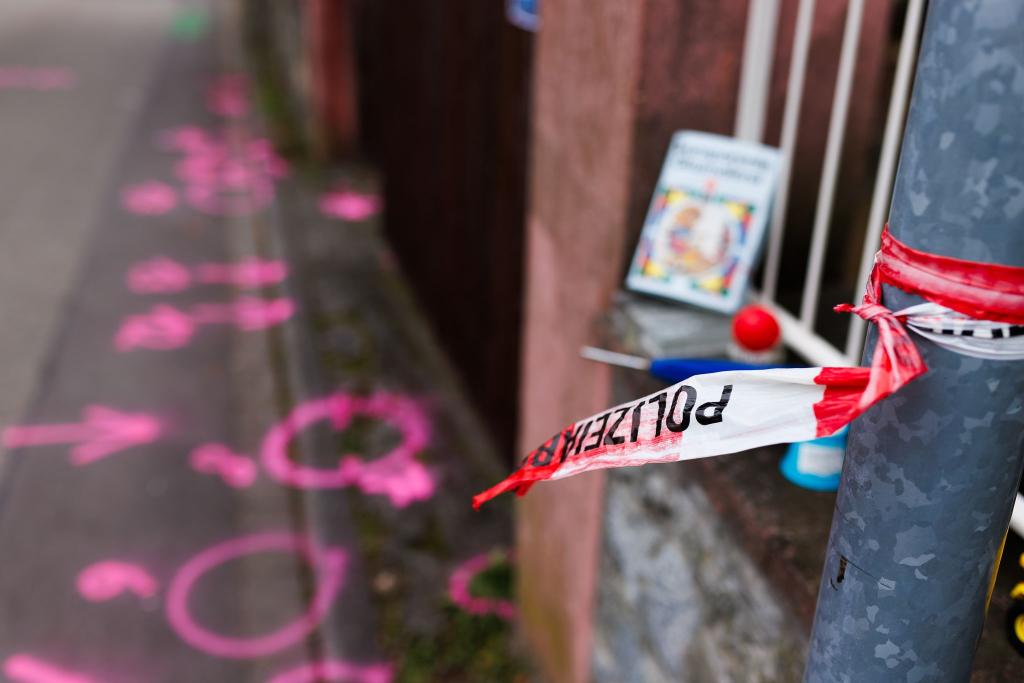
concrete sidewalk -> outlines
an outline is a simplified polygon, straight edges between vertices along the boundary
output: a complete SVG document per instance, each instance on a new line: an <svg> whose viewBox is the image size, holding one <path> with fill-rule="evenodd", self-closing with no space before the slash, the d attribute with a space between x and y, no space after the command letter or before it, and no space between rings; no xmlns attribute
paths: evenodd
<svg viewBox="0 0 1024 683"><path fill-rule="evenodd" d="M69 86L46 89L12 83L0 89L0 344L0 387L0 424L20 418L31 395L49 338L55 333L65 297L79 267L112 166L126 140L124 132L137 118L146 86L167 43L167 26L177 6L172 0L153 0L142 3L119 0L91 0L88 4L71 0L0 0L0 75L21 67L56 69L70 76Z"/></svg>
<svg viewBox="0 0 1024 683"><path fill-rule="evenodd" d="M410 298L375 227L373 180L356 170L338 171L330 184L309 182L275 154L253 120L244 79L223 69L236 61L228 23L199 40L159 44L156 18L140 35L162 56L135 124L122 118L108 180L94 179L94 233L77 227L61 270L19 263L26 286L52 278L50 293L33 306L47 316L30 341L36 360L8 346L6 361L38 362L42 337L57 329L40 381L22 380L37 397L22 424L5 423L6 467L0 486L0 614L0 666L9 681L151 682L478 681L521 680L523 666L511 645L510 502L474 514L469 497L502 476L501 467ZM2 173L53 197L69 178L51 169L27 170L4 158ZM321 212L321 194L337 185L327 208L363 206L344 219ZM42 148L51 129L18 121ZM57 233L23 234L27 249ZM38 212L26 204L19 213L29 222ZM71 276L78 253L84 253L78 276ZM68 307L58 302L72 280Z"/></svg>

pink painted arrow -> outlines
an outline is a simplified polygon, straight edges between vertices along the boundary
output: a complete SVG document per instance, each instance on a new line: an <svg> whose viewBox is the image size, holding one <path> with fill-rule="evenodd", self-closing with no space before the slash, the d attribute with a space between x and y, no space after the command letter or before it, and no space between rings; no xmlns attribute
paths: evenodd
<svg viewBox="0 0 1024 683"><path fill-rule="evenodd" d="M149 313L126 317L115 335L114 346L117 351L125 352L138 348L169 350L184 347L190 342L198 326L208 324L230 324L242 331L262 330L284 322L295 313L295 305L290 298L265 299L243 297L228 303L200 303L193 306L190 311L184 311L168 305L155 305Z"/></svg>
<svg viewBox="0 0 1024 683"><path fill-rule="evenodd" d="M252 289L279 283L287 277L288 267L283 261L252 258L233 263L202 263L193 266L187 265L166 257L160 256L134 264L126 276L126 283L129 289L139 294L180 292L197 283L234 285L240 288Z"/></svg>
<svg viewBox="0 0 1024 683"><path fill-rule="evenodd" d="M68 89L74 86L77 79L74 72L70 68L57 66L44 67L6 66L0 66L0 89L25 89L43 91L62 89Z"/></svg>
<svg viewBox="0 0 1024 683"><path fill-rule="evenodd" d="M160 421L150 414L121 412L101 405L90 405L83 409L83 422L45 425L18 425L9 427L3 431L2 440L5 447L10 448L63 444L75 444L71 451L70 458L73 465L85 465L124 449L156 441L161 431Z"/></svg>
<svg viewBox="0 0 1024 683"><path fill-rule="evenodd" d="M95 679L57 667L31 655L20 653L8 657L4 663L4 674L13 681L20 683L95 683Z"/></svg>

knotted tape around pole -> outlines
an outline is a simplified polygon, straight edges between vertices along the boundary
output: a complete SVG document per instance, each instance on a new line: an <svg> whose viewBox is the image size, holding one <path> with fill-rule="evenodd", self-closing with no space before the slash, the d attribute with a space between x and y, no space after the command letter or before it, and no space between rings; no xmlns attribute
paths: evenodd
<svg viewBox="0 0 1024 683"><path fill-rule="evenodd" d="M885 229L861 305L836 305L835 311L855 313L877 327L878 337L870 367L823 367L721 372L695 376L673 386L570 424L528 454L511 476L473 498L474 508L508 490L523 495L537 481L565 478L586 471L717 456L773 444L803 441L835 433L870 407L928 371L909 331L952 351L982 358L1008 360L1024 359L1024 268L973 262L919 251L900 242ZM929 302L894 312L882 305L882 284L921 296Z"/></svg>

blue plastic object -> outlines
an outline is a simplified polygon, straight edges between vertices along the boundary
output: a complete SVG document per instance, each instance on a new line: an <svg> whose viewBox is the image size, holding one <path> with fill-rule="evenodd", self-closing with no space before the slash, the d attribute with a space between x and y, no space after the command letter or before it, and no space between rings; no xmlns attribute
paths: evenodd
<svg viewBox="0 0 1024 683"><path fill-rule="evenodd" d="M843 459L845 452L848 428L846 426L834 435L803 442L791 443L780 463L780 469L783 476L791 482L804 488L816 491L837 491L839 485Z"/></svg>
<svg viewBox="0 0 1024 683"><path fill-rule="evenodd" d="M652 376L672 384L685 380L694 375L736 370L756 370L786 367L781 365L758 365L718 359L678 358L666 358L664 359L655 359L650 362L649 372Z"/></svg>

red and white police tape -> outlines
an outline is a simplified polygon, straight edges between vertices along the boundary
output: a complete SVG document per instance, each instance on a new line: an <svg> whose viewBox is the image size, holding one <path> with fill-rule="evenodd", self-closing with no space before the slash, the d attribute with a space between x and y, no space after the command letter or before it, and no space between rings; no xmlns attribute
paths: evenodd
<svg viewBox="0 0 1024 683"><path fill-rule="evenodd" d="M664 390L618 406L571 424L525 456L518 471L472 499L475 508L505 491L515 491L521 496L537 481L563 478L590 470L686 460L732 453L770 444L802 441L833 434L873 405L928 371L907 328L952 351L981 358L1011 360L1024 359L1024 268L979 263L921 252L897 241L886 228L862 304L855 306L844 304L834 310L855 313L878 327L878 340L870 368L854 367L798 368L722 372L695 376ZM881 304L882 283L925 298L929 302L893 313Z"/></svg>

